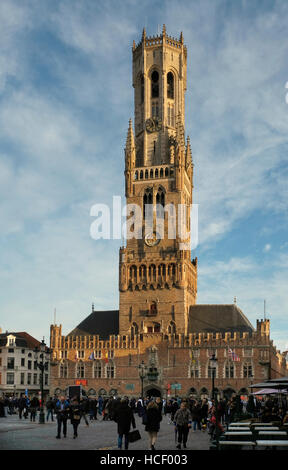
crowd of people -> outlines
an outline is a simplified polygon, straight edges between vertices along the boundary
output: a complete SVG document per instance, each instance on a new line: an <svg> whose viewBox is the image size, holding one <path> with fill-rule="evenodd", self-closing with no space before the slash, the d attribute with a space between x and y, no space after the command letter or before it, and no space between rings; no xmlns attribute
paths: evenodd
<svg viewBox="0 0 288 470"><path fill-rule="evenodd" d="M136 429L135 414L139 416L148 436L148 448L154 451L163 416L167 416L168 423L174 426L176 449L187 448L187 441L189 432L206 431L214 438L217 431L219 435L224 432L224 428L236 418L239 419L239 413L257 418L261 422L268 422L277 421L281 424L288 422L288 408L286 399L273 398L261 399L251 395L247 401L241 400L239 396L234 396L230 399L222 398L217 403L217 411L215 401L208 398L197 399L192 396L185 398L176 397L165 400L158 397L136 398L120 397L74 397L70 399L66 397L49 397L43 405L46 421L57 421L57 439L67 436L67 420L71 422L73 429L73 435L74 439L78 437L78 427L82 418L87 426L94 420L113 421L117 422L118 440L118 448L122 449L123 444L126 450L129 446L129 435L131 428ZM20 419L29 419L34 423L41 404L37 396L31 397L23 395L19 398L7 397L0 398L0 418L17 413Z"/></svg>

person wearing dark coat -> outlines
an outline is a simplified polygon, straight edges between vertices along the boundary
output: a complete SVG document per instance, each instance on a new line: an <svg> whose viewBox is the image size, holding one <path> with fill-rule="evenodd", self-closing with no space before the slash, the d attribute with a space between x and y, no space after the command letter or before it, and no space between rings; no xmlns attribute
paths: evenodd
<svg viewBox="0 0 288 470"><path fill-rule="evenodd" d="M83 414L83 405L82 407L79 403L78 398L74 398L70 406L70 415L71 423L73 427L74 434L73 437L74 439L78 437L78 426L80 422L81 418Z"/></svg>
<svg viewBox="0 0 288 470"><path fill-rule="evenodd" d="M30 406L30 421L31 421L35 422L37 411L40 405L39 399L35 396L34 396L31 401Z"/></svg>
<svg viewBox="0 0 288 470"><path fill-rule="evenodd" d="M149 438L149 449L154 451L155 449L155 445L157 437L157 435L160 429L160 423L162 419L161 410L160 411L157 405L154 401L152 401L148 403L146 412L143 418L143 422L145 425L145 430L148 434Z"/></svg>
<svg viewBox="0 0 288 470"><path fill-rule="evenodd" d="M118 434L118 448L122 450L123 435L124 437L124 442L125 450L127 450L129 445L129 435L131 424L135 430L136 426L134 414L131 408L128 404L128 399L122 399L119 405L115 408L114 413L114 421L117 422L118 428L117 426Z"/></svg>

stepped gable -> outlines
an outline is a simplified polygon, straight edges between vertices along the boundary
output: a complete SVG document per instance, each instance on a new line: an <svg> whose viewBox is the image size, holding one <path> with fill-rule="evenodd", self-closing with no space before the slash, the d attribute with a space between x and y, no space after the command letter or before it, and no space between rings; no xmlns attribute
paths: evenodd
<svg viewBox="0 0 288 470"><path fill-rule="evenodd" d="M99 339L105 340L109 339L110 335L119 335L119 310L113 310L109 311L94 311L87 317L75 328L66 336L78 336L95 335L99 335Z"/></svg>
<svg viewBox="0 0 288 470"><path fill-rule="evenodd" d="M255 329L237 305L233 304L229 305L218 304L208 305L194 305L190 307L188 323L188 333L213 332L211 333L238 332L247 332L251 333L255 331Z"/></svg>

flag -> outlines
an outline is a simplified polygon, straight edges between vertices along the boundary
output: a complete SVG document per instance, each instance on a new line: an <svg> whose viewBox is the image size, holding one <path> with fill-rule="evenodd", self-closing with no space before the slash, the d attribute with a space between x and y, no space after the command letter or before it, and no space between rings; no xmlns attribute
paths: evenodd
<svg viewBox="0 0 288 470"><path fill-rule="evenodd" d="M239 362L240 361L240 357L228 346L228 355L229 359L235 362Z"/></svg>
<svg viewBox="0 0 288 470"><path fill-rule="evenodd" d="M108 352L106 349L104 352L104 362L107 363L109 362L108 356Z"/></svg>
<svg viewBox="0 0 288 470"><path fill-rule="evenodd" d="M88 359L90 360L94 360L95 358L94 350L90 355Z"/></svg>

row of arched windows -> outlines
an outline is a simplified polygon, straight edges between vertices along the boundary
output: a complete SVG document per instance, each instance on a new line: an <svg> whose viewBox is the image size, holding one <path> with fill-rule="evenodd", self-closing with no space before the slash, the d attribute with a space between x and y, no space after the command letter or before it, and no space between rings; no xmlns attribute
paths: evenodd
<svg viewBox="0 0 288 470"><path fill-rule="evenodd" d="M162 263L158 265L158 267L154 264L147 266L143 264L138 267L135 265L130 266L129 271L129 279L135 282L139 282L148 280L152 282L156 281L160 278L162 278L174 280L174 276L176 275L176 264L174 263L166 264Z"/></svg>
<svg viewBox="0 0 288 470"><path fill-rule="evenodd" d="M226 361L223 365L222 370L222 377L231 379L232 378L236 378L236 367L235 363L230 361ZM194 378L198 378L203 377L202 372L203 369L199 361L191 361L189 368L189 377ZM240 372L240 377L246 378L253 377L253 364L249 362L242 364L241 369L237 368L238 372ZM212 378L213 374L213 370L215 370L215 377L219 379L220 368L217 364L216 370L212 368L209 362L205 366L204 374L205 378Z"/></svg>
<svg viewBox="0 0 288 470"><path fill-rule="evenodd" d="M168 177L173 177L174 175L174 168L169 168L167 167L165 168L161 167L163 168L149 169L151 170L145 169L147 170L136 170L134 174L134 179L135 181L145 179L150 179Z"/></svg>
<svg viewBox="0 0 288 470"><path fill-rule="evenodd" d="M116 371L115 367L114 362L110 360L107 364L104 364L100 361L96 360L93 365L93 378L112 378L116 377ZM75 375L72 376L80 379L85 378L86 374L86 366L84 362L80 361L75 365ZM59 378L69 378L69 373L68 362L62 362L59 367Z"/></svg>

